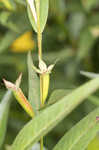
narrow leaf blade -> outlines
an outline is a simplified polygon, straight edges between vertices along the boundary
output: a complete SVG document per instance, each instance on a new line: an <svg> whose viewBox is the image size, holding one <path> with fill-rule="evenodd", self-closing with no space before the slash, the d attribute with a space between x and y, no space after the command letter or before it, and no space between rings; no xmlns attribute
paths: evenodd
<svg viewBox="0 0 99 150"><path fill-rule="evenodd" d="M6 131L7 122L9 110L11 99L11 91L7 91L3 98L1 103L0 104L0 148L2 146L4 139Z"/></svg>
<svg viewBox="0 0 99 150"><path fill-rule="evenodd" d="M94 73L92 72L80 71L80 74L85 76L89 78L94 78L99 77L99 74Z"/></svg>
<svg viewBox="0 0 99 150"><path fill-rule="evenodd" d="M49 4L49 0L43 0L41 1L40 2L40 18L41 28L41 32L43 32L45 26L47 21L48 15Z"/></svg>
<svg viewBox="0 0 99 150"><path fill-rule="evenodd" d="M0 42L0 53L4 52L12 43L14 40L14 38L15 40L17 36L15 32L9 31L8 31Z"/></svg>
<svg viewBox="0 0 99 150"><path fill-rule="evenodd" d="M41 1L40 2L40 29L41 33L42 33L46 24L48 16L49 2L49 0L43 0ZM35 19L34 18L31 10L28 3L27 4L27 9L30 22L35 32L37 32L37 24L35 23Z"/></svg>
<svg viewBox="0 0 99 150"><path fill-rule="evenodd" d="M91 94L98 88L99 88L99 78L96 78L89 82L88 82L75 90L71 93L60 100L60 101L53 105L43 111L27 124L20 132L16 138L12 146L12 149L15 150L23 150L29 146L29 145L33 144L39 140L41 136L43 136L47 133L53 128L65 117L75 108L82 102Z"/></svg>
<svg viewBox="0 0 99 150"><path fill-rule="evenodd" d="M94 138L99 130L99 124L96 120L96 116L99 116L99 108L97 109L96 109L88 115L77 124L69 131L64 136L55 147L53 150L61 150L59 149L66 150L85 150L85 149L88 145L90 141Z"/></svg>
<svg viewBox="0 0 99 150"><path fill-rule="evenodd" d="M28 80L29 84L29 98L28 96L29 101L31 104L35 113L36 114L37 114L40 107L40 90L39 79L36 73L33 69L33 65L32 58L30 53L28 53L27 61L28 67L28 78L29 82Z"/></svg>
<svg viewBox="0 0 99 150"><path fill-rule="evenodd" d="M37 32L37 26L35 22L34 18L30 9L29 5L27 3L27 10L29 19L32 26L35 32Z"/></svg>
<svg viewBox="0 0 99 150"><path fill-rule="evenodd" d="M56 89L58 90L54 90L51 95L49 99L48 98L48 103L45 105L49 105L54 103L58 101L64 97L65 96L67 95L72 91L68 89Z"/></svg>

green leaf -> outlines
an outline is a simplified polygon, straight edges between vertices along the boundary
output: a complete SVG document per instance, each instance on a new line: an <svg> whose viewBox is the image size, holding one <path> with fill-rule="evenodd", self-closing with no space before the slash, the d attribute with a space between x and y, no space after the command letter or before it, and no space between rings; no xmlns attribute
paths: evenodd
<svg viewBox="0 0 99 150"><path fill-rule="evenodd" d="M4 35L4 36L2 40L0 42L0 53L4 52L12 43L16 38L17 36L15 32L9 31Z"/></svg>
<svg viewBox="0 0 99 150"><path fill-rule="evenodd" d="M56 0L51 0L49 1L50 5L50 15L54 16L58 16L56 18L57 20L57 18L62 20L64 18L66 10L65 3L65 1L63 0L64 1ZM57 15L58 14L60 15Z"/></svg>
<svg viewBox="0 0 99 150"><path fill-rule="evenodd" d="M96 109L88 115L77 124L69 131L68 131L55 147L55 148L52 149L55 150L61 150L59 149L64 150L85 150L85 149L93 138L94 138L99 130L99 124L96 120L96 116L99 116L99 108L97 109Z"/></svg>
<svg viewBox="0 0 99 150"><path fill-rule="evenodd" d="M86 21L86 17L84 13L82 12L76 11L78 12L75 12L71 14L71 18L68 22L67 27L68 25L68 29L69 35L72 41L76 41L77 40L78 42L78 39L80 36L81 31L85 25ZM79 21L79 25L78 23Z"/></svg>
<svg viewBox="0 0 99 150"><path fill-rule="evenodd" d="M99 77L99 74L94 73L92 72L80 71L80 74L85 76L89 78L94 78Z"/></svg>
<svg viewBox="0 0 99 150"><path fill-rule="evenodd" d="M2 1L2 2L7 9L11 11L11 10L15 10L16 8L16 6L13 0L5 0L7 1Z"/></svg>
<svg viewBox="0 0 99 150"><path fill-rule="evenodd" d="M87 150L99 150L99 135L97 133L97 135L89 144L87 148Z"/></svg>
<svg viewBox="0 0 99 150"><path fill-rule="evenodd" d="M15 0L15 2L21 4L21 5L25 5L26 7L26 1L24 0L19 1L21 0Z"/></svg>
<svg viewBox="0 0 99 150"><path fill-rule="evenodd" d="M92 104L99 107L99 97L95 96L89 96L88 99Z"/></svg>
<svg viewBox="0 0 99 150"><path fill-rule="evenodd" d="M11 12L9 12L3 11L0 15L0 23L4 26L14 31L14 32L18 32L19 30L17 27L17 26L14 21L13 23L11 19L10 20Z"/></svg>
<svg viewBox="0 0 99 150"><path fill-rule="evenodd" d="M37 25L36 24L33 16L30 8L28 4L27 5L27 10L29 19L32 26L35 32L37 32Z"/></svg>
<svg viewBox="0 0 99 150"><path fill-rule="evenodd" d="M23 150L28 147L29 147L29 145L33 144L39 140L40 138L46 134L53 128L66 116L75 108L82 102L91 94L98 88L99 88L99 78L96 78L91 81L88 82L75 90L71 93L61 99L61 100L54 104L49 107L43 111L32 120L26 125L24 127L20 132L16 138L13 144L12 145L12 149L15 150Z"/></svg>
<svg viewBox="0 0 99 150"><path fill-rule="evenodd" d="M49 98L47 103L44 103L46 104L39 109L40 110L45 109L47 107L57 102L63 98L64 96L68 96L66 95L68 94L72 91L69 89L57 89L53 91L50 97L51 98Z"/></svg>
<svg viewBox="0 0 99 150"><path fill-rule="evenodd" d="M40 26L41 30L40 28L41 32L42 33L46 24L46 23L48 16L49 2L49 0L41 0L40 3ZM36 24L33 16L31 10L29 6L29 4L27 4L27 8L29 19L33 28L35 31L36 33L37 31L37 25Z"/></svg>
<svg viewBox="0 0 99 150"><path fill-rule="evenodd" d="M58 90L54 90L51 95L49 99L47 104L50 105L48 104L52 104L58 101L71 92L71 90L67 89L56 89Z"/></svg>
<svg viewBox="0 0 99 150"><path fill-rule="evenodd" d="M1 103L0 104L0 148L2 146L4 139L6 131L7 122L9 110L9 108L11 100L11 91L8 91L3 98Z"/></svg>
<svg viewBox="0 0 99 150"><path fill-rule="evenodd" d="M96 39L91 33L89 29L90 28L87 28L81 33L80 38L78 44L78 51L77 56L77 60L81 60L80 61L85 57L87 57L90 53L91 49L94 44L96 40Z"/></svg>
<svg viewBox="0 0 99 150"><path fill-rule="evenodd" d="M41 1L40 2L40 18L41 28L41 32L43 32L44 28L45 27L48 16L49 0L43 0Z"/></svg>
<svg viewBox="0 0 99 150"><path fill-rule="evenodd" d="M37 114L40 107L40 90L39 79L36 73L33 69L33 64L31 54L32 53L28 53L27 61L28 67L28 75L29 89L29 98L28 96L29 101L31 104L35 113L36 114Z"/></svg>

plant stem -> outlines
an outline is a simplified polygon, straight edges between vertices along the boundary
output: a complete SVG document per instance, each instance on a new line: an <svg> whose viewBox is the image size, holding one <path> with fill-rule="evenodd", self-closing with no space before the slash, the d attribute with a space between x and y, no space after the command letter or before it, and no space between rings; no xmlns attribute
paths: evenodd
<svg viewBox="0 0 99 150"><path fill-rule="evenodd" d="M39 53L39 57L42 58L42 34L40 32L38 35L38 47Z"/></svg>
<svg viewBox="0 0 99 150"><path fill-rule="evenodd" d="M38 44L38 55L41 60L42 58L42 35L40 27L40 0L35 0L36 4L37 20L37 30ZM43 89L43 84L42 75L40 75L40 94L41 106L42 108L43 103L42 103ZM43 150L43 137L41 137L40 142L40 150Z"/></svg>
<svg viewBox="0 0 99 150"><path fill-rule="evenodd" d="M38 36L37 34L38 38L38 54L41 59L42 59L42 35L40 27L40 0L36 0L36 4L37 18L37 32Z"/></svg>

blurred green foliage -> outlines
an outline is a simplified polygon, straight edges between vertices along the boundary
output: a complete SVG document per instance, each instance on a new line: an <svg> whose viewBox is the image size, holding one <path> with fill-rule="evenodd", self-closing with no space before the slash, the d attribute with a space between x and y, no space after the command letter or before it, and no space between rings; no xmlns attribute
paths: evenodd
<svg viewBox="0 0 99 150"><path fill-rule="evenodd" d="M86 78L80 75L80 70L84 70L86 71L99 73L99 12L99 0L50 0L50 5L49 16L47 24L45 31L43 35L43 58L48 64L53 62L58 59L56 66L52 74L49 95L53 89L62 89L66 88L70 90L75 88L86 80ZM32 28L27 15L26 2L25 0L1 0L0 3L0 100L6 90L5 89L2 82L2 78L6 78L7 80L14 81L20 72L23 72L22 88L27 96L27 89L28 89L27 85L28 80L27 67L26 61L27 53L24 52L20 53L15 53L11 50L11 46L15 39L21 35L28 31L32 31ZM87 101L82 104L50 133L45 138L45 144L50 150L56 142L64 135L64 132L71 128L71 127L89 112L98 105L98 103L94 103L94 99L98 101L98 92L92 97L90 102L90 96L88 101ZM9 145L12 143L13 139L18 132L29 119L25 113L15 101L12 102L9 116L8 127L5 143ZM33 50L32 55L34 59L35 63L37 63L37 46ZM36 44L36 34L33 32L33 39Z"/></svg>

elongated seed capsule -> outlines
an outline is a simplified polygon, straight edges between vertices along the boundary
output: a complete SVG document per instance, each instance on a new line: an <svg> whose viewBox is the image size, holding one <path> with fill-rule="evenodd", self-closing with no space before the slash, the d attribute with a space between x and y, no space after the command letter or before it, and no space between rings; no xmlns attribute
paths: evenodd
<svg viewBox="0 0 99 150"><path fill-rule="evenodd" d="M39 57L39 69L37 68L33 65L33 69L38 73L40 74L40 87L41 101L42 106L45 102L48 95L49 86L50 80L50 74L55 64L53 64L47 67L47 66L43 60Z"/></svg>
<svg viewBox="0 0 99 150"><path fill-rule="evenodd" d="M15 97L19 103L27 113L29 116L33 118L34 117L34 113L32 107L25 96L24 95L21 89L19 88L17 91L13 91L13 93Z"/></svg>
<svg viewBox="0 0 99 150"><path fill-rule="evenodd" d="M42 74L42 80L43 84L42 82L43 87L42 88L42 104L44 104L48 95L49 85L50 78L50 74L48 73L44 73L46 74Z"/></svg>
<svg viewBox="0 0 99 150"><path fill-rule="evenodd" d="M16 99L23 108L27 113L29 116L33 118L34 116L34 112L31 105L28 101L26 97L24 95L21 89L19 88L14 84L8 81L7 82L4 78L3 82L4 81L6 88L12 90L13 93Z"/></svg>

